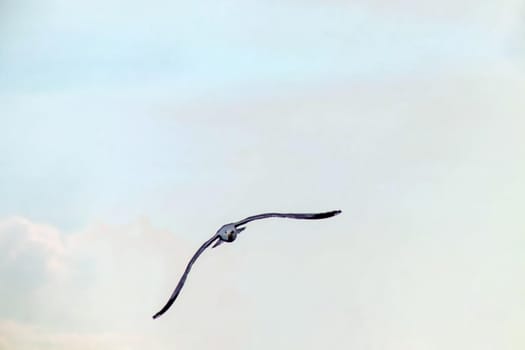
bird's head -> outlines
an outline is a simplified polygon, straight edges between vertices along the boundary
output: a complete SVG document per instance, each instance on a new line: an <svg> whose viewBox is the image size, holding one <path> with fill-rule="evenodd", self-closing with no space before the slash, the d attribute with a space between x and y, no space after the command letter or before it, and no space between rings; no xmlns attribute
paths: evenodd
<svg viewBox="0 0 525 350"><path fill-rule="evenodd" d="M237 234L241 232L246 228L242 227L236 227L235 224L231 223L223 226L219 229L217 233L223 241L232 242L237 238Z"/></svg>

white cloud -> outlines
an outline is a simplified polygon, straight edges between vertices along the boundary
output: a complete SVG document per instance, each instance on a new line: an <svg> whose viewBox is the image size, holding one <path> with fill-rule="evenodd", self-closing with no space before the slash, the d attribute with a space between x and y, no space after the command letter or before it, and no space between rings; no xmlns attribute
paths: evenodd
<svg viewBox="0 0 525 350"><path fill-rule="evenodd" d="M96 349L142 349L155 343L157 349L168 348L169 344L200 342L198 333L185 334L171 329L173 322L180 327L184 321L191 320L197 324L200 316L196 318L194 313L202 314L210 308L217 307L213 301L230 289L226 284L231 277L221 276L218 290L207 289L204 285L217 279L210 271L234 269L225 259L212 265L205 255L194 269L200 271L189 278L190 282L181 297L187 300L185 304L175 305L172 312L156 322L150 318L166 301L195 247L183 242L167 231L152 228L146 221L120 227L103 225L94 225L81 232L69 234L62 233L55 229L20 218L11 218L0 221L0 256L8 257L0 262L0 287L3 297L0 301L0 344L9 349ZM223 318L240 322L240 310L234 310ZM214 331L210 323L205 327L210 334L220 337L220 328Z"/></svg>
<svg viewBox="0 0 525 350"><path fill-rule="evenodd" d="M0 292L4 297L0 304L8 317L23 312L23 317L30 317L30 308L34 307L33 298L46 284L54 281L66 272L64 262L66 252L59 231L47 225L34 224L24 218L16 217L0 222L0 272L1 280L7 282L0 284Z"/></svg>
<svg viewBox="0 0 525 350"><path fill-rule="evenodd" d="M61 261L64 257L65 250L63 241L58 230L49 225L35 224L24 218L20 217L16 217L0 222L0 231L3 232L2 246L2 250L7 252L4 263L9 264L16 264L18 260L23 259L24 254L35 255L40 259L41 267L45 273L58 273L62 268Z"/></svg>

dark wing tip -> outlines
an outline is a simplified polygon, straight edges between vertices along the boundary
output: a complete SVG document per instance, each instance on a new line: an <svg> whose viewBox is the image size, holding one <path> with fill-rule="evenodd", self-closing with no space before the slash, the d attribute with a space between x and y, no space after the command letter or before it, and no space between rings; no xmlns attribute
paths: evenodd
<svg viewBox="0 0 525 350"><path fill-rule="evenodd" d="M152 318L155 319L161 316L161 315L168 309L164 308L163 309L156 313Z"/></svg>
<svg viewBox="0 0 525 350"><path fill-rule="evenodd" d="M166 305L159 311L153 316L153 319L155 319L161 316L162 315L171 307L175 300L178 293L177 294L174 298L170 298L170 299Z"/></svg>
<svg viewBox="0 0 525 350"><path fill-rule="evenodd" d="M186 272L181 279L174 292L164 307L153 316L153 320L159 317L165 313L168 309L170 309L174 302L177 298L184 284L188 270Z"/></svg>
<svg viewBox="0 0 525 350"><path fill-rule="evenodd" d="M322 213L315 214L315 218L318 219L328 218L331 217L335 216L343 212L340 210L333 210L335 211L331 211Z"/></svg>

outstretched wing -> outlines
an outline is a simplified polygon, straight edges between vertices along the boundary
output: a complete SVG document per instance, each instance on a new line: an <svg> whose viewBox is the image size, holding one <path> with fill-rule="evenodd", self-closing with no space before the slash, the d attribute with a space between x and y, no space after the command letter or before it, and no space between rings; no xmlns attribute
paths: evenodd
<svg viewBox="0 0 525 350"><path fill-rule="evenodd" d="M252 221L262 219L273 217L289 218L298 219L306 219L310 220L321 219L332 217L341 213L341 210L336 210L332 211L319 213L267 213L251 216L239 221L235 223L235 226L243 225Z"/></svg>
<svg viewBox="0 0 525 350"><path fill-rule="evenodd" d="M202 253L205 250L216 240L219 239L219 235L215 235L204 243L197 251L193 256L189 262L185 270L176 287L165 306L158 312L153 316L153 320L154 319L160 316L168 310L174 302L181 290L184 284L193 264Z"/></svg>

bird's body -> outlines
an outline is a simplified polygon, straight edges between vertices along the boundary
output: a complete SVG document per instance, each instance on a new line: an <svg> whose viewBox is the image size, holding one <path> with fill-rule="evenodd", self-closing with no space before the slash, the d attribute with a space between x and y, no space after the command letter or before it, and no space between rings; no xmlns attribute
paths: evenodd
<svg viewBox="0 0 525 350"><path fill-rule="evenodd" d="M220 239L221 241L228 242L232 242L236 239L238 231L236 228L234 223L230 223L223 226L218 230L216 234Z"/></svg>
<svg viewBox="0 0 525 350"><path fill-rule="evenodd" d="M322 219L332 217L341 213L341 210L329 211L331 212L301 214L303 213L268 213L251 216L237 222L231 223L224 225L207 241L200 247L190 260L180 280L165 306L153 316L154 319L160 316L169 309L179 294L184 284L193 264L203 251L213 244L212 248L214 248L225 242L231 243L231 242L235 241L239 233L243 231L246 227L239 227L252 221L267 218L274 217L300 219L305 219L309 220Z"/></svg>

